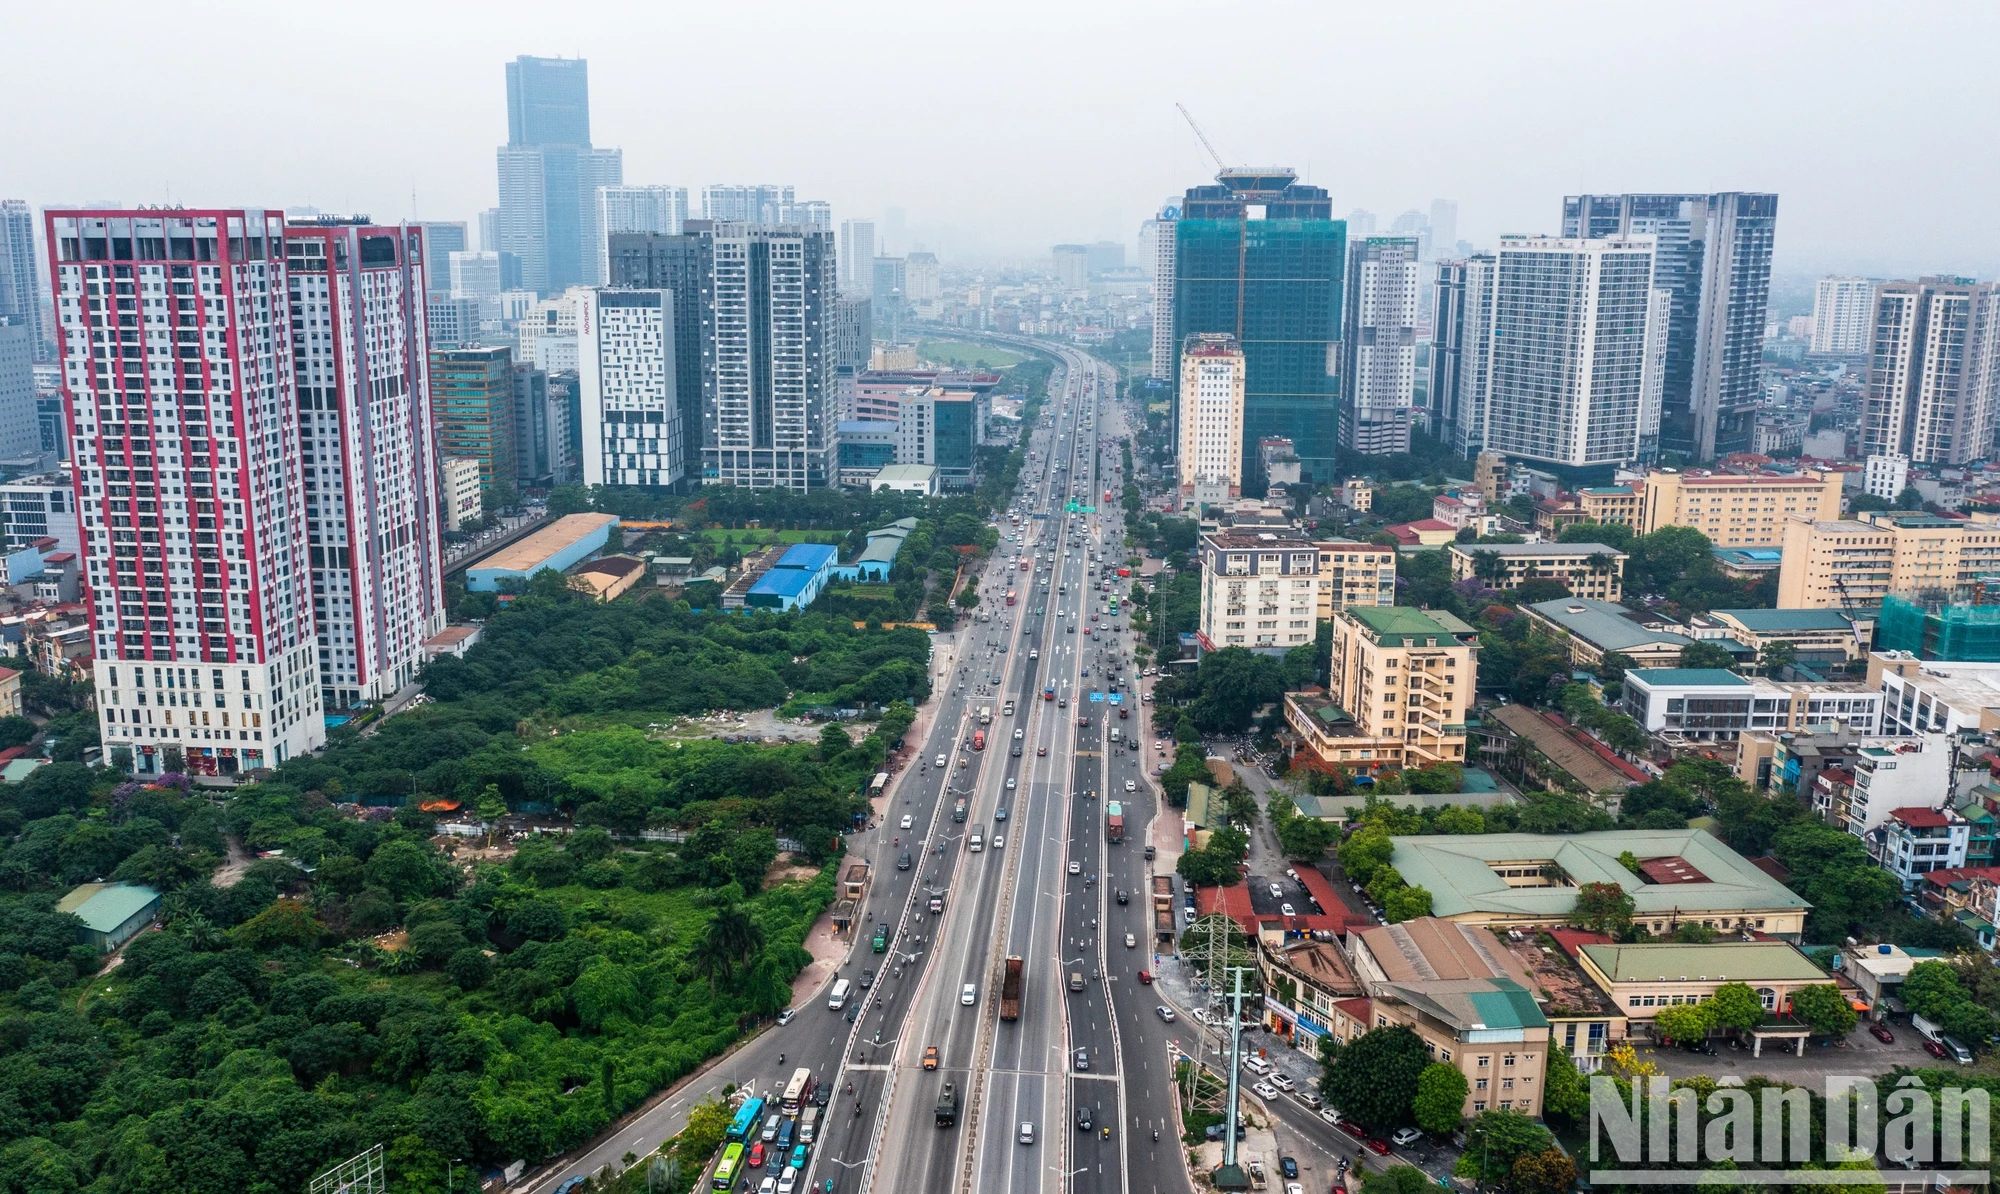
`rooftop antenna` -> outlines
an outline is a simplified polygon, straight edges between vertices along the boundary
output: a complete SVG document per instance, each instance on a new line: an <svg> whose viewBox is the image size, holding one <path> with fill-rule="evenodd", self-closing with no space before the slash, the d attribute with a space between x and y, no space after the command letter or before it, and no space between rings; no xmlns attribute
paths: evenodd
<svg viewBox="0 0 2000 1194"><path fill-rule="evenodd" d="M1204 148L1215 162L1219 171L1228 169L1220 156L1184 105L1176 102L1176 106L1195 134Z"/></svg>

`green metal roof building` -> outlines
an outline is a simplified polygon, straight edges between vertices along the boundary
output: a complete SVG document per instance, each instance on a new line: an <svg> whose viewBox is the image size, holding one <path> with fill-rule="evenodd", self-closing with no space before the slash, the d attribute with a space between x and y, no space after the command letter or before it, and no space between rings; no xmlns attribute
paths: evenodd
<svg viewBox="0 0 2000 1194"><path fill-rule="evenodd" d="M150 923L159 910L161 894L146 885L121 883L91 883L80 885L58 902L56 911L75 915L83 924L82 939L102 953L116 949Z"/></svg>

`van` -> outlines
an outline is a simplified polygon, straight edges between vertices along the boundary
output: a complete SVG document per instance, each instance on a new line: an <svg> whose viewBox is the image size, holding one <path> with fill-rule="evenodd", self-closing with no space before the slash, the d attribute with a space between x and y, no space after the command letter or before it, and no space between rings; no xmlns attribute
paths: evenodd
<svg viewBox="0 0 2000 1194"><path fill-rule="evenodd" d="M781 1156L791 1152L796 1125L795 1120L787 1118L781 1124L776 1141L777 1154Z"/></svg>
<svg viewBox="0 0 2000 1194"><path fill-rule="evenodd" d="M1243 1058L1243 1068L1261 1076L1270 1072L1271 1064L1262 1058L1254 1056Z"/></svg>
<svg viewBox="0 0 2000 1194"><path fill-rule="evenodd" d="M1968 1047L1955 1038L1948 1035L1941 1035L1938 1042L1958 1065L1969 1065L1973 1063L1974 1057Z"/></svg>
<svg viewBox="0 0 2000 1194"><path fill-rule="evenodd" d="M831 991L828 1002L830 1010L842 1010L851 989L851 981L843 978L837 981Z"/></svg>
<svg viewBox="0 0 2000 1194"><path fill-rule="evenodd" d="M1082 975L1080 971L1072 971L1069 975L1068 984L1069 990L1073 992L1080 992L1084 990L1084 983Z"/></svg>
<svg viewBox="0 0 2000 1194"><path fill-rule="evenodd" d="M968 833L968 850L975 853L983 851L984 845L984 839L982 827L974 825Z"/></svg>

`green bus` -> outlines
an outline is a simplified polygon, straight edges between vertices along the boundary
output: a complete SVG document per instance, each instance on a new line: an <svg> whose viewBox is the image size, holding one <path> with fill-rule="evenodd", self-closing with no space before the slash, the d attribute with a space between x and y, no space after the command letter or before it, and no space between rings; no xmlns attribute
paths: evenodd
<svg viewBox="0 0 2000 1194"><path fill-rule="evenodd" d="M745 1147L742 1141L728 1144L715 1168L712 1183L713 1190L726 1191L730 1190L743 1166Z"/></svg>
<svg viewBox="0 0 2000 1194"><path fill-rule="evenodd" d="M872 941L873 952L882 953L886 951L888 942L888 930L886 924L878 924L875 931Z"/></svg>

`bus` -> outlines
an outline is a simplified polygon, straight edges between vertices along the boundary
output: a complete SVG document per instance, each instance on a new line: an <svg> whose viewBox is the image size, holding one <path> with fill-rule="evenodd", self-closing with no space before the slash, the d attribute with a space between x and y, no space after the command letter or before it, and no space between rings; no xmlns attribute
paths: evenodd
<svg viewBox="0 0 2000 1194"><path fill-rule="evenodd" d="M744 1144L739 1141L728 1145L717 1163L712 1181L712 1188L718 1191L727 1191L731 1189L743 1167Z"/></svg>
<svg viewBox="0 0 2000 1194"><path fill-rule="evenodd" d="M757 1129L766 1103L762 1098L753 1097L745 1099L726 1134L726 1140L734 1142L746 1141Z"/></svg>
<svg viewBox="0 0 2000 1194"><path fill-rule="evenodd" d="M1013 589L1008 589L1005 595L1005 604L1008 606L1014 606L1017 602L1017 592Z"/></svg>
<svg viewBox="0 0 2000 1194"><path fill-rule="evenodd" d="M789 1115L796 1115L804 1099L809 1095L811 1087L811 1073L809 1068L802 1067L796 1070L785 1088L780 1104L780 1109Z"/></svg>
<svg viewBox="0 0 2000 1194"><path fill-rule="evenodd" d="M1119 613L1119 608L1120 604L1119 597L1114 593L1109 596L1108 605L1109 615L1116 617Z"/></svg>

